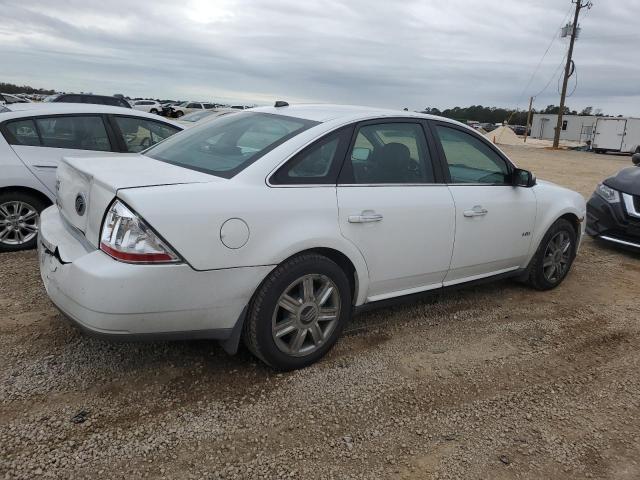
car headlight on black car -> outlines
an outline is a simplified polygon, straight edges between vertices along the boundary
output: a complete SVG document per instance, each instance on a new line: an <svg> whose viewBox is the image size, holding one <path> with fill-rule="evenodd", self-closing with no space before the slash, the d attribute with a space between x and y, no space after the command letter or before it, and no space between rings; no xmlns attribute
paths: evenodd
<svg viewBox="0 0 640 480"><path fill-rule="evenodd" d="M620 196L618 191L608 186L603 184L599 184L596 189L596 193L608 202L611 203L620 203Z"/></svg>

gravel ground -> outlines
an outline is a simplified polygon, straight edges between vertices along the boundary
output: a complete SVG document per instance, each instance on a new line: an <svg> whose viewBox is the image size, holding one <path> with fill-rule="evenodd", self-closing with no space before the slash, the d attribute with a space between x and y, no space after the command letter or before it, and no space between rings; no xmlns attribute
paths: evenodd
<svg viewBox="0 0 640 480"><path fill-rule="evenodd" d="M567 280L555 291L540 293L507 281L446 294L408 305L375 311L355 318L346 335L323 362L301 371L279 375L260 365L246 351L229 358L217 345L206 342L143 344L111 344L85 337L68 324L50 304L40 283L35 252L0 255L0 478L162 478L427 479L602 478L635 479L640 477L640 340L638 292L640 281L640 256L612 249L586 239ZM515 161L539 175L589 195L598 181L630 163L629 158L516 147L504 147Z"/></svg>

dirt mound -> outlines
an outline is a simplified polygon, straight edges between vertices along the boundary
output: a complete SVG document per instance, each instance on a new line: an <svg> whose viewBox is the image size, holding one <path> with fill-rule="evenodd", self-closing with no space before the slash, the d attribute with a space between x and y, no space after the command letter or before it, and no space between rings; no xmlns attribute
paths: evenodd
<svg viewBox="0 0 640 480"><path fill-rule="evenodd" d="M507 126L501 126L494 130L485 134L485 136L493 142L497 144L512 145L521 145L524 143L522 139L516 136L512 129Z"/></svg>

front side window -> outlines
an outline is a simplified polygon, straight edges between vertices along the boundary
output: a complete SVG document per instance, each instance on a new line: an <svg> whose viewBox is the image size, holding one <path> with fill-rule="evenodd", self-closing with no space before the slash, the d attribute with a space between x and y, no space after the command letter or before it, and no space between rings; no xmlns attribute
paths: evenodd
<svg viewBox="0 0 640 480"><path fill-rule="evenodd" d="M434 177L432 164L422 126L416 123L386 123L362 126L359 130L353 147L349 155L354 183L361 184L390 184L433 183Z"/></svg>
<svg viewBox="0 0 640 480"><path fill-rule="evenodd" d="M292 158L271 177L270 182L275 185L290 184L336 184L340 161L343 157L350 137L347 130L343 130L332 133L314 143Z"/></svg>
<svg viewBox="0 0 640 480"><path fill-rule="evenodd" d="M470 134L457 129L436 124L436 130L446 158L452 183L506 184L510 184L510 171L506 162L490 147L481 140Z"/></svg>
<svg viewBox="0 0 640 480"><path fill-rule="evenodd" d="M97 116L62 116L56 117L40 118L36 119L37 126L41 136L42 146L56 148L77 149L99 151L111 151L111 146L109 140L102 118Z"/></svg>
<svg viewBox="0 0 640 480"><path fill-rule="evenodd" d="M180 129L170 126L141 118L114 116L115 120L121 132L128 152L135 153L139 152L154 145L178 132Z"/></svg>
<svg viewBox="0 0 640 480"><path fill-rule="evenodd" d="M261 113L249 113L223 116L215 121L196 126L156 146L144 153L152 158L225 178L231 178L262 156L280 144L318 123L313 121L286 116Z"/></svg>
<svg viewBox="0 0 640 480"><path fill-rule="evenodd" d="M202 108L201 104L193 103L189 103L186 108L197 109L198 109Z"/></svg>
<svg viewBox="0 0 640 480"><path fill-rule="evenodd" d="M40 140L33 120L29 119L25 120L19 120L8 122L6 125L7 129L13 138L10 142L17 145L34 146L40 146Z"/></svg>

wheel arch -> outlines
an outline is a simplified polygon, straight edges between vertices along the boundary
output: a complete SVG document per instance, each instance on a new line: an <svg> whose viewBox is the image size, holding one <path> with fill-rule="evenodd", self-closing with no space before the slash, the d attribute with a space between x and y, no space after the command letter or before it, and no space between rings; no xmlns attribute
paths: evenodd
<svg viewBox="0 0 640 480"><path fill-rule="evenodd" d="M17 192L29 194L34 196L42 201L47 206L53 205L53 199L41 191L31 187L21 186L8 186L6 187L0 187L0 194L11 192Z"/></svg>
<svg viewBox="0 0 640 480"><path fill-rule="evenodd" d="M352 303L354 306L364 302L360 297L366 292L366 284L368 280L368 272L362 272L362 267L364 263L364 259L354 259L345 253L333 247L321 246L315 246L300 250L295 253L288 256L278 263L280 264L284 263L294 257L308 253L316 253L326 257L335 262L346 274L351 288L352 298ZM360 269L355 265L360 263Z"/></svg>

